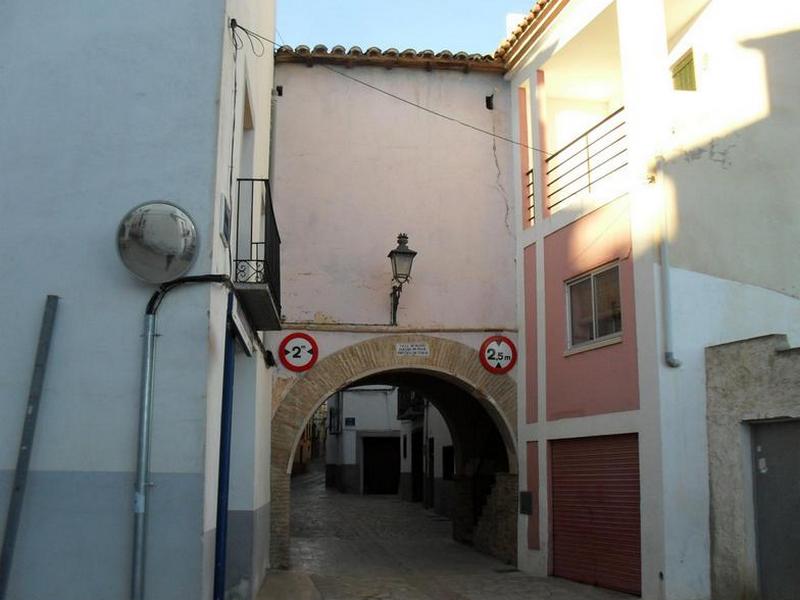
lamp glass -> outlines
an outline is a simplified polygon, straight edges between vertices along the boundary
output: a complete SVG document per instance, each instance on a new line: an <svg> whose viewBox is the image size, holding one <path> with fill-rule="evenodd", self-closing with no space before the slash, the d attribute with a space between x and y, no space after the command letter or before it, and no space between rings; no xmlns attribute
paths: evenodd
<svg viewBox="0 0 800 600"><path fill-rule="evenodd" d="M122 261L131 273L148 283L159 284L181 277L192 267L198 252L197 230L189 215L180 208L168 202L154 202L141 205L131 210L121 221L117 233L117 248Z"/></svg>
<svg viewBox="0 0 800 600"><path fill-rule="evenodd" d="M409 278L415 253L399 251L393 251L391 255L391 260L394 279L400 282L405 282Z"/></svg>

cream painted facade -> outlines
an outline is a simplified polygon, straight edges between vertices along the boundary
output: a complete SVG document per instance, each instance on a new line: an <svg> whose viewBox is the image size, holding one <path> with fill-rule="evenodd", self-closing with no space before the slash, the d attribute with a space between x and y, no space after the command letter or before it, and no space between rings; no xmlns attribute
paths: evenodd
<svg viewBox="0 0 800 600"><path fill-rule="evenodd" d="M538 30L536 19L505 56L512 93L513 130L534 147L552 154L604 116L623 105L625 167L548 210L548 189L541 171L549 169L537 150L515 155L515 172L533 168L536 221L528 227L523 185L514 186L517 244L517 308L522 363L534 361L535 388L526 379L532 370L519 372L518 398L520 490L529 489L540 499L535 517L520 517L518 562L523 570L544 575L552 572L552 525L548 502L549 450L553 440L631 433L638 434L641 505L641 596L648 599L695 600L712 598L709 479L704 349L709 346L771 333L786 333L793 344L800 342L800 296L797 289L797 253L792 251L800 232L800 214L794 202L800 179L793 162L794 132L800 122L796 99L800 80L791 58L800 50L800 14L794 4L778 2L754 6L739 1L682 2L675 0L574 0L545 3L546 26ZM545 243L565 228L580 224L604 207L619 207L619 215L629 218L635 301L635 339L639 406L635 411L595 413L587 397L585 416L548 420L548 341L559 324L548 322L545 283L553 265ZM690 50L693 54L697 91L674 91L669 72ZM606 234L578 241L575 252L593 253ZM538 468L531 471L525 450L529 441L538 443ZM535 518L541 548L529 548L525 535ZM526 413L526 390L537 389L535 418ZM681 366L667 366L664 352L671 351ZM525 477L536 470L540 475L533 490ZM525 340L533 318L534 348ZM530 271L524 265L524 256L536 257Z"/></svg>
<svg viewBox="0 0 800 600"><path fill-rule="evenodd" d="M267 347L276 352L282 338L298 330L314 337L319 347L318 363L309 372L297 375L278 365L280 381L273 421L273 489L282 497L273 518L273 540L273 561L280 565L286 558L289 531L280 523L290 498L282 490L287 466L276 458L292 451L299 429L326 398L352 384L428 386L454 416L459 398L483 415L483 426L495 428L505 461L492 463L498 471L514 473L516 444L513 410L507 403L516 375L492 376L479 363L477 352L486 337L501 333L516 340L513 288L515 272L511 186L511 148L492 137L411 106L347 78L351 77L507 138L510 124L508 90L496 63L489 70L469 69L466 61L447 57L427 71L418 64L386 69L375 63L343 66L326 54L311 57L311 69L291 52L278 52L275 83L282 91L276 102L274 134L276 214L285 240L293 241L283 246L284 331L267 335ZM408 234L410 247L418 253L399 301L398 326L390 326L391 269L387 256L400 232ZM469 480L473 450L465 442L457 470ZM421 343L422 355L405 357L395 346ZM502 384L502 399L488 388ZM494 109L487 108L487 97L493 97ZM332 376L338 364L343 373Z"/></svg>
<svg viewBox="0 0 800 600"><path fill-rule="evenodd" d="M303 64L277 63L275 83L284 89L276 104L274 193L277 197L293 199L275 208L282 232L305 240L302 244L285 244L283 257L285 318L288 324L389 324L390 271L386 253L395 247L398 232L409 234L409 247L419 252L414 264L411 282L402 291L398 320L401 327L422 328L507 330L515 327L515 307L511 295L490 292L514 286L513 227L511 212L511 151L508 145L404 104L336 74L325 65L309 68ZM501 75L491 73L372 67L357 67L351 74L400 97L414 99L431 109L453 114L477 127L503 135L509 131L508 94ZM486 110L485 97L495 93L495 110Z"/></svg>

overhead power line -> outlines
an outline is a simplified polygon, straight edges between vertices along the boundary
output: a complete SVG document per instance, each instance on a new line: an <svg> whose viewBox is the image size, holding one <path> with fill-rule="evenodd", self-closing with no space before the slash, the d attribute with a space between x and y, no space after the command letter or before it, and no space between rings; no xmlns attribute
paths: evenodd
<svg viewBox="0 0 800 600"><path fill-rule="evenodd" d="M319 64L318 66L346 79L420 110L493 138L501 140L549 156L549 153L544 150L482 128L441 112L422 105L358 78L325 64ZM238 48L244 47L244 41L236 30L241 30L247 38L253 52L257 56L263 56L265 52L264 41L278 48L278 43L267 37L257 33L238 24L235 19L231 19L231 27L234 45ZM298 53L290 47L293 54L304 59L308 58Z"/></svg>

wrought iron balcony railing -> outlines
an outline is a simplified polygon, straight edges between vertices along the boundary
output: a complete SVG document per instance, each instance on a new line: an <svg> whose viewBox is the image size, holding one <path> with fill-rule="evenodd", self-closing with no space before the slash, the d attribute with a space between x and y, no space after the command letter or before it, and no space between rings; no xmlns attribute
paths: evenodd
<svg viewBox="0 0 800 600"><path fill-rule="evenodd" d="M274 213L269 181L265 179L253 179L243 178L238 180L236 208L235 250L234 263L234 284L256 284L252 287L264 288L268 291L274 306L270 308L280 316L280 247L281 241Z"/></svg>
<svg viewBox="0 0 800 600"><path fill-rule="evenodd" d="M546 196L548 208L553 208L584 190L591 192L600 182L627 166L627 153L624 113L621 107L553 154L546 158L547 172Z"/></svg>

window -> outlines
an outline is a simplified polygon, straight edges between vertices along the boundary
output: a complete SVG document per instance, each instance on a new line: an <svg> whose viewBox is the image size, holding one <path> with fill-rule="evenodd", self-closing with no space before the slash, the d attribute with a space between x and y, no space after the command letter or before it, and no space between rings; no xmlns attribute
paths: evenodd
<svg viewBox="0 0 800 600"><path fill-rule="evenodd" d="M569 348L596 341L618 337L622 330L621 309L619 281L619 265L607 266L567 282L566 286Z"/></svg>
<svg viewBox="0 0 800 600"><path fill-rule="evenodd" d="M672 74L673 86L675 90L684 91L696 91L696 85L694 64L693 57L693 51L689 50L685 55L672 66Z"/></svg>

